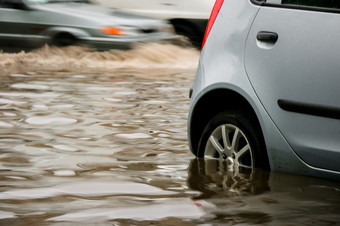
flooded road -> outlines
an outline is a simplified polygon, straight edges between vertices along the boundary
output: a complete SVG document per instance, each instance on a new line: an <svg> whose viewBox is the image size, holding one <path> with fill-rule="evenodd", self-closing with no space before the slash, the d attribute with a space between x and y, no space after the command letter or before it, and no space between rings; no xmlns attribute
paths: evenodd
<svg viewBox="0 0 340 226"><path fill-rule="evenodd" d="M188 94L200 55L196 50L170 45L148 44L129 51L98 52L81 47L55 48L48 47L28 53L0 54L1 75L0 96L0 225L239 225L259 224L264 225L340 225L340 186L338 182L259 171L235 175L228 172L219 162L194 159L187 146L186 124L189 101Z"/></svg>

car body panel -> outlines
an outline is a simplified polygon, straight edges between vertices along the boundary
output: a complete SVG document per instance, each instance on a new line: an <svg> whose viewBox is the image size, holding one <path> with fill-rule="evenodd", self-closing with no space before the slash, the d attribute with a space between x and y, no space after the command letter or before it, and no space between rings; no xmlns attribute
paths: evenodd
<svg viewBox="0 0 340 226"><path fill-rule="evenodd" d="M340 48L338 44L340 33L335 31L340 27L340 14L270 7L262 7L257 15L249 34L247 43L245 64L250 79L255 90L266 110L294 150L304 161L312 166L325 169L340 171L340 165L338 160L340 156L340 121L337 119L318 116L298 113L284 110L278 106L278 100L287 100L302 104L311 104L316 106L335 107L340 107L339 91L340 77ZM270 48L263 47L260 41L256 40L256 36L261 31L270 31L278 34L278 41ZM307 20L309 25L305 26Z"/></svg>
<svg viewBox="0 0 340 226"><path fill-rule="evenodd" d="M259 56L250 55L245 48L249 48L249 41L251 37L251 29L255 27L254 23L258 14L262 9L260 5L256 5L249 1L242 1L231 0L225 1L218 15L210 33L202 50L199 64L193 86L188 119L188 136L190 151L197 155L197 139L194 135L197 125L206 120L200 117L202 111L210 111L200 104L204 101L209 101L209 94L217 90L231 91L241 96L246 100L254 111L261 127L264 138L269 160L270 168L275 171L323 177L340 180L340 173L334 170L325 169L316 167L309 164L296 153L293 148L282 133L272 116L268 111L257 92L261 89L260 84L254 88L252 77L249 78L247 73L249 57L255 58ZM228 99L219 100L228 107ZM316 140L310 144L318 143ZM277 109L277 111L282 111L282 109ZM255 61L258 59L251 59Z"/></svg>

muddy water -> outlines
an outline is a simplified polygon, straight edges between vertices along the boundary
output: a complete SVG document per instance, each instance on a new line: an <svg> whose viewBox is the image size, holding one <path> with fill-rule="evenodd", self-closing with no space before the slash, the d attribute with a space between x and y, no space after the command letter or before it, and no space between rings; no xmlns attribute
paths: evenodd
<svg viewBox="0 0 340 226"><path fill-rule="evenodd" d="M101 52L79 47L70 47L62 49L47 47L30 53L0 54L1 75L0 96L0 225L233 225L237 224L286 225L332 225L340 223L340 186L337 182L257 171L234 175L226 171L220 163L212 161L195 160L188 150L186 135L186 123L189 100L188 94L200 54L196 50L170 45L150 44L138 46L134 50Z"/></svg>

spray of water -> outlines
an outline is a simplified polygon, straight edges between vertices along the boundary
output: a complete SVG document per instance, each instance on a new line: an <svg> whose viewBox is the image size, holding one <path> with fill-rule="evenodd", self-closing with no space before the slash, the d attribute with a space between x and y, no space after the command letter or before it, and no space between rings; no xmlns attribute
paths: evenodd
<svg viewBox="0 0 340 226"><path fill-rule="evenodd" d="M2 74L15 73L22 73L30 71L75 71L79 72L86 71L108 71L116 69L128 68L137 69L193 69L197 67L199 56L199 51L193 48L180 46L172 44L156 43L149 43L145 44L138 44L133 48L129 50L120 50L98 51L87 47L75 46L60 48L47 45L39 49L30 52L8 53L0 53L0 65Z"/></svg>

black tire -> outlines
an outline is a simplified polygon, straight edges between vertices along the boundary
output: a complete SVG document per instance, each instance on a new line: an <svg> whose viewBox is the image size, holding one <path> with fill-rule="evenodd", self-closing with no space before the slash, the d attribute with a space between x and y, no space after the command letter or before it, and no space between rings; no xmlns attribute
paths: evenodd
<svg viewBox="0 0 340 226"><path fill-rule="evenodd" d="M53 39L53 45L60 47L63 47L72 45L76 44L77 40L72 34L68 33L59 33L61 34L57 34Z"/></svg>
<svg viewBox="0 0 340 226"><path fill-rule="evenodd" d="M185 24L180 23L176 23L172 25L174 25L176 33L180 35L184 36L188 38L193 47L200 49L202 44L203 36L203 34L196 29L195 29L193 25L184 23Z"/></svg>
<svg viewBox="0 0 340 226"><path fill-rule="evenodd" d="M204 157L217 158L229 161L229 165L232 165L233 169L230 170L238 170L240 167L254 169L256 168L269 169L269 166L267 154L261 130L256 122L244 113L241 111L233 110L231 111L225 111L214 115L205 128L200 140L197 156L201 158ZM235 142L232 144L233 139Z"/></svg>

